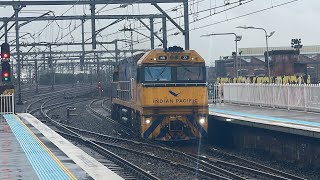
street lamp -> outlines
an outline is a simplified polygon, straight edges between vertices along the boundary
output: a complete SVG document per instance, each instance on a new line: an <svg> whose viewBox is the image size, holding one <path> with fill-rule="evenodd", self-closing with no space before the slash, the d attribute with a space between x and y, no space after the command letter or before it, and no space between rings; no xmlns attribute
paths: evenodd
<svg viewBox="0 0 320 180"><path fill-rule="evenodd" d="M240 78L242 75L242 68L241 64L242 58L241 60L242 51L239 52L240 58L240 63L239 61L240 71Z"/></svg>
<svg viewBox="0 0 320 180"><path fill-rule="evenodd" d="M267 61L268 71L269 83L271 83L271 77L270 66L269 55L268 42L268 38L269 38L276 32L274 31L273 31L268 35L267 31L263 28L256 27L250 26L239 26L236 28L247 29L254 29L263 30L265 33L266 44L267 52Z"/></svg>
<svg viewBox="0 0 320 180"><path fill-rule="evenodd" d="M235 40L236 50L235 57L234 70L235 68L234 76L237 77L238 77L238 64L237 66L238 62L237 58L238 50L237 44L242 38L242 36L240 35L235 34L237 33L214 33L210 34L202 35L199 37L205 37L219 35L233 35L235 36Z"/></svg>

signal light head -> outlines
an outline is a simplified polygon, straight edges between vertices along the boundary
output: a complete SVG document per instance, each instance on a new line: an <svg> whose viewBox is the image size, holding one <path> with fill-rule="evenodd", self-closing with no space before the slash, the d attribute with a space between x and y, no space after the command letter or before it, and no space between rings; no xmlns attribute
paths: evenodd
<svg viewBox="0 0 320 180"><path fill-rule="evenodd" d="M9 73L7 72L2 72L2 80L5 81L9 81Z"/></svg>
<svg viewBox="0 0 320 180"><path fill-rule="evenodd" d="M1 45L1 58L6 59L10 58L10 45L8 43L4 43L2 44Z"/></svg>
<svg viewBox="0 0 320 180"><path fill-rule="evenodd" d="M11 76L10 71L11 73L10 65L8 61L2 61L1 64L1 68L2 70L1 75L2 81L8 82L11 81L11 77L9 76Z"/></svg>

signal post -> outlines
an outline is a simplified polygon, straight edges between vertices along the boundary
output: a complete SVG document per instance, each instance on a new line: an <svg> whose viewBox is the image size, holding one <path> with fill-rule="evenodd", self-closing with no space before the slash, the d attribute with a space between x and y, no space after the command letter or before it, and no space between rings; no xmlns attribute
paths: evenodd
<svg viewBox="0 0 320 180"><path fill-rule="evenodd" d="M10 56L10 47L8 43L3 43L1 46L1 83L2 81L0 88L0 99L1 105L0 103L1 110L0 108L1 113L14 113L15 110L14 105L14 86L11 80L12 72L11 73Z"/></svg>

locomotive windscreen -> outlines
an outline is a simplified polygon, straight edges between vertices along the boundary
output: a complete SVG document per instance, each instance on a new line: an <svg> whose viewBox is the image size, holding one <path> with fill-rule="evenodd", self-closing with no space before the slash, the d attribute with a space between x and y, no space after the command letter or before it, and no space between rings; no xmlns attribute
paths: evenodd
<svg viewBox="0 0 320 180"><path fill-rule="evenodd" d="M143 75L142 81L147 82L175 82L173 83L180 82L185 82L183 83L193 82L197 83L201 82L206 82L206 75L205 66L145 66L142 70L142 77Z"/></svg>
<svg viewBox="0 0 320 180"><path fill-rule="evenodd" d="M178 81L183 80L199 81L204 80L204 67L202 66L194 66L186 67L182 66L184 67L177 67L177 79Z"/></svg>

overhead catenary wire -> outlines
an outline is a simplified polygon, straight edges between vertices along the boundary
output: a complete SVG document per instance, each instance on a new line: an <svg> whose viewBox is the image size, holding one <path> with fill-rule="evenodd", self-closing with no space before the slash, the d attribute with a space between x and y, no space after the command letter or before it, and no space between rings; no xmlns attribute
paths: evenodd
<svg viewBox="0 0 320 180"><path fill-rule="evenodd" d="M215 12L215 14L212 14L212 16L217 14L225 12L240 6L243 5L244 5L250 2L252 2L255 0L250 0L246 3L239 3L239 1L229 2L227 5L229 6L237 3L239 5L233 6L230 8L225 9L218 12ZM217 6L216 5L215 9L220 8L226 7L226 4L221 5ZM202 20L206 18L201 18L199 20L190 22L189 24L193 24ZM148 38L142 38L142 39L138 41L141 43L146 42L146 39ZM177 29L174 27L172 28L167 30L168 32ZM180 34L178 33L173 33L172 35L168 35L169 38L170 36ZM183 15L180 16L172 19L176 19L182 17L183 17ZM191 13L193 12L189 13L189 16L193 14ZM126 46L122 48L126 48L129 46ZM203 12L210 10L208 9L204 11ZM209 17L205 17L207 18ZM117 33L116 31L115 33ZM136 44L138 44L137 42Z"/></svg>
<svg viewBox="0 0 320 180"><path fill-rule="evenodd" d="M79 25L74 27L73 29L68 32L70 33L68 33L59 39L55 41L58 42L63 39L69 35L74 31L82 25L80 23ZM204 1L205 0L199 0L195 2L194 0L193 3L190 5L193 5L200 2ZM231 5L240 2L238 1L233 1L235 2L230 2L229 5L231 4ZM214 7L217 8L223 7L226 5L224 4L222 5ZM107 36L116 34L117 33L118 33L120 32L115 32L115 33L109 34ZM175 18L172 19L175 19L183 17L183 15L180 16ZM207 8L206 10L202 10L201 12L209 11L208 10ZM167 30L170 31L176 28L172 28L172 29ZM133 24L134 23L129 23L129 25ZM192 11L191 13L188 14L191 15L192 15ZM135 28L136 31L139 28ZM105 4L105 6L103 8L107 6ZM182 5L179 6L182 7ZM86 42L88 40L87 38ZM252 1L254 0L250 0ZM137 0L136 2L138 2ZM127 47L126 45L125 47Z"/></svg>
<svg viewBox="0 0 320 180"><path fill-rule="evenodd" d="M199 11L202 13L202 12L206 12L210 10L211 9L216 9L221 8L227 6L224 4L222 5L216 6L216 7L203 10ZM243 4L240 4L232 8L223 10L215 13L216 14L212 14L212 16L228 10L230 10L239 6ZM229 2L228 6L231 5L240 3L239 2L239 0L233 2ZM107 34L107 36L114 35L119 33L121 32L117 31L112 33ZM184 17L184 15L182 15L172 18L174 20L178 19L182 17ZM139 27L137 28L133 30L142 30L146 28L143 27ZM154 25L162 23L162 21L157 21L159 22L155 22ZM171 30L176 29L175 27L171 29L168 29L168 31L173 31ZM200 0L195 2L194 3L205 1L204 0ZM191 12L190 11L189 16L193 14L193 12ZM198 19L199 20L197 21L202 20L206 18L202 18ZM248 2L248 3L253 1L255 0L251 0L249 1ZM190 4L191 7L194 4ZM190 22L191 25L194 22ZM128 27L128 25L126 26L124 27ZM131 24L133 23L128 24L130 25ZM210 16L206 17L207 18ZM168 19L167 22L169 21ZM172 10L171 8L170 10Z"/></svg>
<svg viewBox="0 0 320 180"><path fill-rule="evenodd" d="M70 33L68 33L59 39L58 39L54 42L56 43L60 41L66 37L71 33L75 31L76 30L81 26L82 22L80 24L76 26L71 30L68 32ZM101 11L111 3L107 4L106 4L95 13L100 13L100 11ZM83 23L87 21L87 20L86 18L83 22ZM115 0L110 1L112 2Z"/></svg>
<svg viewBox="0 0 320 180"><path fill-rule="evenodd" d="M293 3L293 2L300 1L298 0L292 0L290 1L276 5L272 5L271 7L265 8L255 11L242 15L235 17L231 18L221 21L213 23L212 23L205 25L197 27L198 28L190 29L193 30L191 31L200 29L211 26L225 22L232 20L238 19L244 17L254 14L255 14L268 10L278 7Z"/></svg>
<svg viewBox="0 0 320 180"><path fill-rule="evenodd" d="M36 38L40 37L40 36L44 31L47 28L54 22L55 22L59 29L58 30L57 38L56 38L55 42L59 42L60 41L71 34L73 32L81 26L81 24L77 26L76 26L65 35L64 35L60 38L58 38L61 30L65 29L69 29L72 23L71 21L67 27L62 29L60 25L54 20L50 21L49 20L47 24L44 28L33 34L37 37ZM60 15L62 16L72 9L79 1L80 0L76 1L74 5L73 5L69 8L63 13ZM111 3L104 5L103 7L99 9L96 13L102 12L103 9ZM133 4L141 1L142 0L138 0L134 2L131 3ZM197 2L206 1L204 0L198 0ZM116 9L123 8L121 7L117 7ZM181 5L180 5L176 7L183 6ZM52 12L54 16L56 15ZM115 0L111 1L112 2Z"/></svg>
<svg viewBox="0 0 320 180"><path fill-rule="evenodd" d="M190 29L190 31L194 31L196 30L205 28L211 26L219 24L230 21L244 17L254 14L255 14L269 10L275 8L290 4L296 2L300 0L291 0L277 5L273 5L267 8L265 8L255 11L238 16L231 18L226 19L221 21L219 21L212 23L200 26ZM139 42L134 43L134 45L147 42L150 41L146 38L143 38L138 41ZM168 37L170 37L176 35L174 32L173 34L169 34ZM175 29L176 28L172 28L167 31L171 31ZM121 48L124 48L122 49L129 47L127 46ZM190 22L190 24L194 23L195 22Z"/></svg>
<svg viewBox="0 0 320 180"><path fill-rule="evenodd" d="M200 26L196 26L190 29L190 31L194 31L195 30L200 29L218 24L229 21L239 18L243 17L260 12L265 11L264 9L249 13L239 16L225 19L225 20L220 21L207 24ZM76 26L76 23L75 26L73 28L67 27L64 27L66 28L60 26L60 28L66 29L67 28L69 29L70 28L70 32L65 35L61 38L57 39L56 42L58 42L65 38L67 36L68 36L76 29L81 26L81 24ZM205 9L199 10L198 8L197 13L207 12L214 9L215 10L216 10L220 7L225 7L225 5L222 5L218 6L212 7ZM217 11L215 13L211 13L212 15L230 10L231 7L225 10ZM203 19L208 18L206 17L199 17L196 22L198 22ZM271 5L273 6L269 8L265 8L266 10L269 9L280 6L278 5ZM192 1L195 3L202 2L206 0L200 0L198 1ZM140 41L139 39L139 43L134 43L137 44L142 43L144 38L143 37ZM233 1L235 2L230 2L230 4L239 3L239 1ZM139 28L135 28L135 30L145 30L138 27ZM169 32L176 28L172 28L167 31ZM299 0L294 0L289 2L288 3L289 3L294 2ZM253 1L253 0L247 2L243 2L243 4ZM173 18L175 19L183 17L183 16ZM36 36L38 37L40 36L42 32ZM171 34L167 36L169 37L174 35L172 34ZM108 5L105 5L105 6L100 9L102 9L106 7ZM189 13L189 15L192 15L193 11L192 13ZM47 24L45 28L48 27L48 24ZM72 7L68 9L68 10L72 9ZM194 22L190 22L190 24L194 23ZM107 36L111 35L112 34L108 34ZM181 7L182 7L182 5L178 5ZM287 4L287 3L283 3L283 4ZM57 21L56 24L58 25ZM70 22L69 25L71 24ZM115 32L118 33L120 32Z"/></svg>

